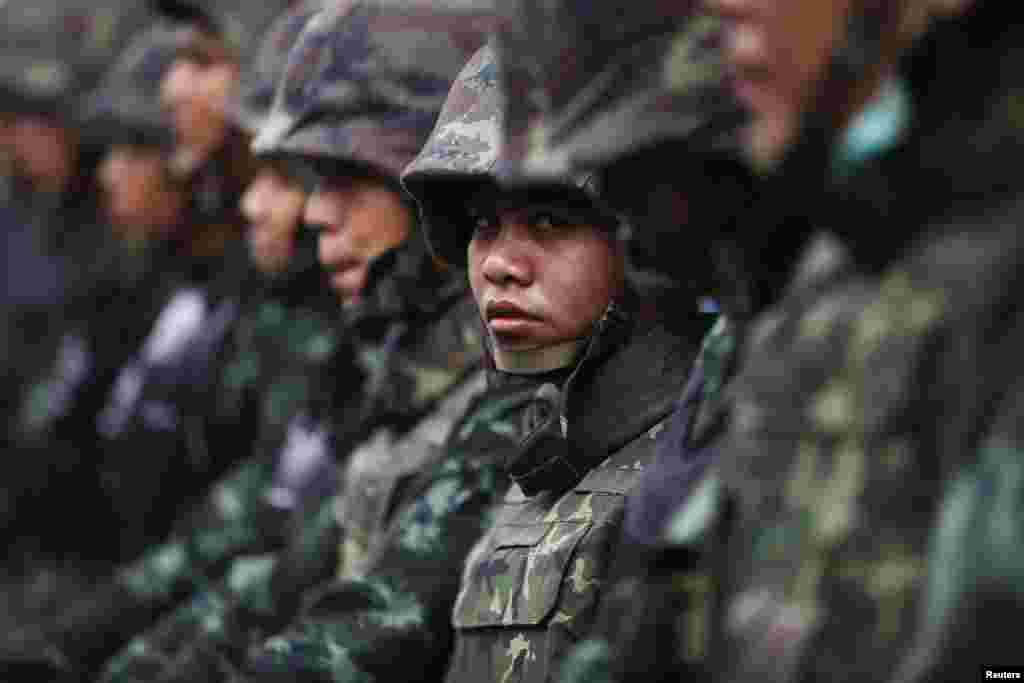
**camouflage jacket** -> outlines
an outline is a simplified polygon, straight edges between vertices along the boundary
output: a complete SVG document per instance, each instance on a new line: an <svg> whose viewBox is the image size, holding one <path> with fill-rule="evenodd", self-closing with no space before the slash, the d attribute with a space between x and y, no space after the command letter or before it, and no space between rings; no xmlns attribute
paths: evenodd
<svg viewBox="0 0 1024 683"><path fill-rule="evenodd" d="M554 679L557 664L589 629L612 558L610 552L621 530L625 498L654 454L655 439L681 388L696 351L695 341L673 337L658 328L631 331L611 349L604 348L617 334L614 310L562 390L561 430L571 447L563 457L579 476L559 481L546 463L533 469L545 471L541 478L516 476L517 462L509 463L509 473L516 482L495 512L495 524L469 554L451 619L457 634L447 681L542 681Z"/></svg>
<svg viewBox="0 0 1024 683"><path fill-rule="evenodd" d="M587 639L576 646L561 667L560 680L564 683L604 680L627 680L648 674L643 670L623 670L636 662L649 667L651 659L637 654L641 649L662 662L678 654L688 658L702 658L703 652L678 652L674 643L652 642L647 624L671 621L686 606L680 602L680 582L685 583L698 558L685 558L664 543L665 530L676 508L700 491L708 473L713 471L719 454L718 443L725 425L721 419L721 392L731 373L741 327L722 315L705 338L686 387L677 408L657 437L655 461L647 468L641 481L628 497L624 530L594 627Z"/></svg>
<svg viewBox="0 0 1024 683"><path fill-rule="evenodd" d="M247 436L235 438L233 459L243 461L223 475L212 489L200 496L188 490L177 492L179 499L197 498L192 510L183 504L169 540L152 546L135 562L121 567L109 584L81 598L66 608L56 623L44 627L72 665L87 672L105 660L117 647L176 604L213 585L239 556L276 552L285 545L287 520L296 500L306 494L313 479L330 477L333 464L328 451L327 434L314 420L298 415L315 412L312 381L336 354L347 354L347 349L338 349L338 330L323 308L318 310L297 301L294 286L290 298L264 297L237 321L221 355L215 380L204 389L214 407L206 416L223 424L235 419L236 431Z"/></svg>
<svg viewBox="0 0 1024 683"><path fill-rule="evenodd" d="M234 562L227 582L204 591L151 630L135 639L107 668L108 681L143 680L154 671L197 680L219 680L238 667L247 646L283 628L293 618L307 592L337 576L342 557L355 564L354 552L369 551L364 541L377 533L378 512L393 505L390 495L395 488L391 478L410 474L409 467L430 459L437 452L437 407L465 384L479 365L482 353L476 310L470 299L458 297L429 324L408 328L404 323L392 325L381 343L363 346L357 356L364 375L362 396L340 401L339 411L360 411L363 421L373 425L372 436L355 453L382 455L373 445L378 438L397 443L377 472L364 468L344 487L358 490L366 481L379 485L377 498L360 490L370 514L359 513L361 507L345 501L343 495L332 495L322 503L301 511L289 528L290 539L286 547L260 565L261 571L234 573L240 562ZM337 428L332 425L331 447L339 458L347 458L353 420L343 415ZM342 523L358 519L353 535L360 543L341 542L347 531L338 521L338 510L347 511Z"/></svg>
<svg viewBox="0 0 1024 683"><path fill-rule="evenodd" d="M1024 250L1018 227L1024 209L1013 160L1024 146L1018 72L1001 68L1020 56L1011 28L987 49L970 53L973 67L915 89L915 119L904 140L871 160L824 202L815 219L833 228L812 246L786 296L752 326L736 378L726 392L729 425L717 471L675 516L668 536L678 555L698 569L677 577L679 618L650 623L646 639L679 651L707 651L706 679L734 681L943 681L976 678L983 667L1012 659L1018 645L1001 624L1022 609L1024 559L1021 555L1021 377L1014 349L1020 346L1019 277ZM694 673L645 649L631 667L663 680ZM950 123L947 104L965 99L979 103L969 115ZM957 24L945 37L954 43L968 28ZM862 227L872 223L886 228L868 237Z"/></svg>

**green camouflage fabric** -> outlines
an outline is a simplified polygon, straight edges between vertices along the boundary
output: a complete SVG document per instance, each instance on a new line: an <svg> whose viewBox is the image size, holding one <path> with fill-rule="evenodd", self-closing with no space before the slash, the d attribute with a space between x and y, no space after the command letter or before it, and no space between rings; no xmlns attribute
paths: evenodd
<svg viewBox="0 0 1024 683"><path fill-rule="evenodd" d="M229 115L237 125L255 137L267 120L273 104L274 95L283 75L289 53L309 19L320 9L323 3L319 0L304 0L289 8L270 25L260 41L258 49L243 70Z"/></svg>
<svg viewBox="0 0 1024 683"><path fill-rule="evenodd" d="M253 306L240 316L216 365L217 379L204 390L207 397L197 418L203 421L212 459L219 460L218 451L240 449L244 452L273 452L283 440L284 431L292 418L322 399L319 376L337 354L351 353L331 297L316 267L281 281L268 284Z"/></svg>
<svg viewBox="0 0 1024 683"><path fill-rule="evenodd" d="M560 177L577 170L595 168L666 139L686 139L697 149L726 144L737 119L737 109L722 86L722 69L717 50L718 22L700 13L699 4L683 2L670 7L658 1L589 3L576 0L549 2L522 0L504 4L497 44L501 57L503 83L510 105L504 128L510 174L535 178ZM663 62L661 69L650 65Z"/></svg>
<svg viewBox="0 0 1024 683"><path fill-rule="evenodd" d="M238 321L219 371L219 382L209 386L212 404L204 402L206 444L216 464L239 460L192 509L180 514L171 538L148 549L139 560L121 568L109 583L78 598L53 622L42 625L43 637L56 644L73 670L91 673L127 639L156 621L160 615L195 595L208 593L225 575L236 576L252 563L252 556L272 556L286 546L289 518L309 483L281 476L282 460L289 456L289 449L306 448L292 423L302 414L312 410L319 397L314 380L336 353L343 353L336 323L322 310L271 297ZM312 475L324 477L332 466L324 442ZM29 628L25 637L30 638L37 630ZM196 494L181 492L184 500Z"/></svg>
<svg viewBox="0 0 1024 683"><path fill-rule="evenodd" d="M469 298L459 297L440 318L418 328L396 327L402 334L386 336L380 344L361 344L356 357L365 378L357 400L347 396L340 408L372 426L365 441L349 456L349 427L335 425L332 446L340 459L353 459L352 479L329 501L291 524L293 538L265 572L249 575L252 581L221 586L203 593L148 632L134 639L111 663L106 674L111 681L147 680L154 671L185 680L221 680L240 665L246 648L285 627L294 616L305 594L331 582L345 566L364 562L356 553L369 553L377 544L368 544L386 521L377 514L392 505L402 483L435 457L454 412L444 401L456 395L463 406L468 397L461 392L477 385L472 380L484 353L475 308ZM346 501L347 490L357 491L361 498ZM336 389L352 394L352 386ZM352 540L347 535L350 522L353 526ZM377 487L375 491L363 489L370 484Z"/></svg>
<svg viewBox="0 0 1024 683"><path fill-rule="evenodd" d="M491 506L502 498L510 483L503 471L506 456L519 448L539 396L536 382L522 382L490 390L473 402L451 431L442 448L443 456L413 479L366 571L335 582L307 608L297 625L266 642L249 656L247 680L278 680L275 676L301 681L437 680L444 674L450 642L450 617L463 561L470 548L493 521Z"/></svg>
<svg viewBox="0 0 1024 683"><path fill-rule="evenodd" d="M469 554L451 620L457 634L447 681L513 680L532 681L553 680L568 650L589 632L612 560L611 554L620 531L626 497L653 456L655 439L675 402L696 352L696 342L669 335L656 327L637 326L613 307L599 324L586 353L562 389L556 421L569 450L562 456L579 475L566 481L554 468L541 478L515 474L527 457L508 462L508 469L516 484L496 509L494 525ZM557 440L537 439L536 448L556 448Z"/></svg>
<svg viewBox="0 0 1024 683"><path fill-rule="evenodd" d="M270 150L309 158L340 160L395 178L416 155L432 129L455 74L483 41L480 29L436 10L430 1L393 3L367 0L332 4L310 19L290 57L269 119L253 145L257 154Z"/></svg>
<svg viewBox="0 0 1024 683"><path fill-rule="evenodd" d="M460 570L473 547L500 516L494 505L504 499L512 481L506 476L508 463L522 458L525 451L547 448L551 442L540 437L562 424L559 392L543 378L532 379L493 374L492 387L453 429L440 459L407 487L384 535L361 571L336 583L310 605L297 625L269 641L249 657L250 680L368 681L435 680L444 675L452 645L451 615L460 591ZM594 348L593 355L579 366L584 377L622 342L623 327L614 326ZM609 465L596 471L591 482L604 481L604 489L627 485L632 472ZM649 428L658 419L648 413L636 420L618 438L629 443L640 423ZM641 352L648 363L655 355L650 345ZM636 440L643 443L647 430Z"/></svg>
<svg viewBox="0 0 1024 683"><path fill-rule="evenodd" d="M693 563L689 582L678 581L676 619L651 622L637 640L670 644L672 651L706 654L703 679L730 681L966 681L1013 659L1019 646L1001 625L1021 611L1024 565L1020 552L1021 381L1014 349L1020 342L1019 299L1021 188L1013 167L1024 141L1020 112L1019 29L1008 24L998 4L982 4L976 14L937 28L927 39L930 50L910 54L903 70L912 103L909 126L833 176L814 218L831 228L809 248L785 297L752 324L737 378L726 390L730 421L716 477L677 514L668 537L678 556ZM691 665L644 649L626 669L661 678L694 677ZM967 71L935 70L938 53L958 61L971 56ZM964 99L977 103L962 119L949 120L948 106ZM962 42L968 34L988 47L977 51ZM881 229L872 239L861 231L869 223ZM805 188L809 178L791 179Z"/></svg>
<svg viewBox="0 0 1024 683"><path fill-rule="evenodd" d="M99 5L81 0L47 0L40 2L18 0L6 3L0 9L0 25L3 35L3 66L0 70L0 89L7 99L7 106L23 107L63 116L72 112L76 98L95 87L131 39L154 19L147 3L142 1L114 2Z"/></svg>
<svg viewBox="0 0 1024 683"><path fill-rule="evenodd" d="M561 666L560 683L625 680L643 673L641 669L626 671L620 669L624 662L650 663L648 657L637 653L642 651L662 660L680 656L696 669L705 656L702 631L698 629L682 651L674 641L650 641L648 624L676 619L679 613L690 619L699 618L699 602L693 606L684 600L690 591L707 591L709 578L695 558L680 557L675 545L652 549L623 543L618 550L631 556L619 557L614 580L604 592L593 632L573 649ZM703 379L698 405L688 413L690 426L686 447L712 443L721 438L724 429L722 393L734 364L740 332L737 325L722 315L705 337L695 363ZM709 511L709 500L717 486L717 474L713 462L685 498L684 512L676 513L670 531L680 543L691 525L699 525Z"/></svg>

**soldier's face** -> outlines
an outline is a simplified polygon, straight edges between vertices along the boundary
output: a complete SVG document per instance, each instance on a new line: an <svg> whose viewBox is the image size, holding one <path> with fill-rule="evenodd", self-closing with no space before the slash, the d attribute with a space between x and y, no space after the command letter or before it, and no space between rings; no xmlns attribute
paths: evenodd
<svg viewBox="0 0 1024 683"><path fill-rule="evenodd" d="M367 282L369 265L375 259L404 242L409 233L412 217L408 208L400 196L381 180L361 179L338 179L321 186L311 194L304 211L304 222L319 229L318 255L333 290L345 305L357 301Z"/></svg>
<svg viewBox="0 0 1024 683"><path fill-rule="evenodd" d="M22 115L15 118L9 131L11 158L18 172L31 182L38 189L56 192L62 191L75 172L77 161L77 140L74 132L55 121L43 116Z"/></svg>
<svg viewBox="0 0 1024 683"><path fill-rule="evenodd" d="M759 164L770 165L779 159L796 134L800 116L824 73L830 57L844 33L851 9L851 0L705 0L711 9L723 19L725 57L730 68L735 93L754 116L746 135L747 152Z"/></svg>
<svg viewBox="0 0 1024 683"><path fill-rule="evenodd" d="M161 81L161 100L171 114L178 145L176 167L181 174L187 175L200 166L218 149L226 138L228 126L226 112L238 78L238 65L224 54L216 52L208 46L209 37L205 42L198 37L190 47L179 52Z"/></svg>
<svg viewBox="0 0 1024 683"><path fill-rule="evenodd" d="M524 353L538 352L586 337L623 285L623 258L619 247L607 229L596 227L557 199L541 203L474 211L476 226L468 251L469 279L476 303L490 335L497 368L504 369L520 364Z"/></svg>
<svg viewBox="0 0 1024 683"><path fill-rule="evenodd" d="M282 272L286 269L293 254L295 236L302 214L307 195L300 185L272 165L263 167L249 186L242 198L241 209L248 222L248 241L251 258L258 269L269 274Z"/></svg>
<svg viewBox="0 0 1024 683"><path fill-rule="evenodd" d="M879 87L893 72L900 55L922 34L933 19L943 16L956 16L968 10L976 0L895 0L875 5L858 0L704 0L710 9L723 19L725 56L730 67L735 93L754 115L747 133L747 154L762 166L770 166L779 160L796 135L801 116L820 87L831 59L846 36L854 12L873 12L872 20L879 25L880 37L876 60L840 98L827 103L829 115L839 129L876 94Z"/></svg>
<svg viewBox="0 0 1024 683"><path fill-rule="evenodd" d="M140 240L155 236L142 231L171 226L176 220L184 202L181 192L172 185L167 170L165 153L160 148L122 145L111 146L98 167L98 179L103 190L107 215L120 235L131 240Z"/></svg>

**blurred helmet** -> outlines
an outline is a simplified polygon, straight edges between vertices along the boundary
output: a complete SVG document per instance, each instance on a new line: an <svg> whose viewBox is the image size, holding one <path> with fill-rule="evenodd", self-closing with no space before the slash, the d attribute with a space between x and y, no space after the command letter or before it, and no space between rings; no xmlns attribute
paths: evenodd
<svg viewBox="0 0 1024 683"><path fill-rule="evenodd" d="M336 169L339 162L354 172L368 172L394 180L421 149L433 127L455 75L484 40L477 15L448 14L441 3L430 0L365 0L339 3L311 18L290 55L271 114L253 145L257 154L276 153L306 159L314 169Z"/></svg>
<svg viewBox="0 0 1024 683"><path fill-rule="evenodd" d="M135 38L104 78L100 86L82 101L78 117L87 136L103 143L123 143L153 146L170 146L174 141L172 125L161 105L159 95L160 83L174 57L176 46L173 32L164 25L156 24Z"/></svg>
<svg viewBox="0 0 1024 683"><path fill-rule="evenodd" d="M287 10L273 22L260 41L259 46L242 72L240 86L229 115L238 126L254 136L258 134L270 113L276 91L284 73L288 55L309 19L319 10L322 4L322 0L306 0Z"/></svg>
<svg viewBox="0 0 1024 683"><path fill-rule="evenodd" d="M0 95L4 100L4 108L10 111L28 110L63 117L74 112L77 98L95 87L132 37L153 20L153 16L143 1L120 0L97 3L83 0L12 0L0 6L0 32L2 39L0 50Z"/></svg>

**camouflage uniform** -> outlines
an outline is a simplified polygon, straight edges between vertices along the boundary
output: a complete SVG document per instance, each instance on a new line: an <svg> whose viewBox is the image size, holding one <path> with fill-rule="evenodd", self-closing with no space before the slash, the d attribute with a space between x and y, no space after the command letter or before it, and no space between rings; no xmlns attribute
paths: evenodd
<svg viewBox="0 0 1024 683"><path fill-rule="evenodd" d="M854 121L833 148L832 171L819 198L807 196L817 177L789 177L810 204L795 205L825 230L808 250L785 296L753 323L737 378L727 389L722 409L729 428L716 474L677 514L669 528L670 549L679 557L705 556L696 567L670 566L676 619L651 619L636 630L635 642L658 642L673 652L709 655L701 673L713 680L967 681L1013 656L1017 644L998 625L1021 611L1021 561L1019 546L1020 375L1010 349L1020 343L1019 313L1012 301L1019 296L1021 188L1012 169L1022 143L1020 109L1019 32L996 3L981 3L971 16L934 27L901 64L900 76ZM643 648L621 669L665 679L694 674L693 662ZM948 114L956 102L972 103L958 118ZM878 225L880 231L865 235L863 225ZM948 58L956 70L936 68Z"/></svg>
<svg viewBox="0 0 1024 683"><path fill-rule="evenodd" d="M67 300L81 289L84 267L92 263L97 244L97 227L100 221L95 200L96 194L85 169L79 167L66 192L58 196L32 190L18 173L9 179L12 189L5 222L6 287L0 324L4 415L14 415L26 384L54 357L63 331L63 317L80 318L80 310ZM7 2L0 10L0 28L3 32L0 89L5 115L30 114L56 121L60 125L74 127L73 115L79 97L90 89L118 54L128 38L149 16L144 2L97 5L93 3L55 1L51 2Z"/></svg>
<svg viewBox="0 0 1024 683"><path fill-rule="evenodd" d="M121 568L109 584L76 600L43 629L76 671L92 671L130 637L197 592L209 590L226 572L233 577L284 547L293 501L309 493L310 479L330 481L333 471L325 436L311 418L299 417L299 411L314 412L314 379L335 356L351 357L340 345L334 320L336 305L327 300L325 283L313 257L298 250L290 268L259 289L255 306L239 318L213 371L213 380L196 388L198 403L188 414L203 418L206 448L220 447L244 461L224 476L196 507L178 516L171 539L152 547L135 563ZM135 101L131 94L107 93L89 108L90 121L103 117L103 127L120 120L121 124L160 128L159 121L147 118L160 110ZM283 52L298 33L308 13L283 17L277 32L268 36L268 50ZM126 61L144 70L154 56L129 52ZM258 121L257 101L247 109L247 121ZM216 442L217 430L234 432L230 441ZM158 39L158 48L173 55L174 44ZM171 491L183 499L195 493ZM251 102L250 87L242 95Z"/></svg>
<svg viewBox="0 0 1024 683"><path fill-rule="evenodd" d="M588 628L610 563L609 551L620 528L625 497L652 456L654 441L692 359L692 341L634 321L628 301L612 306L595 328L586 350L564 376L551 378L547 388L559 397L552 421L527 436L523 452L505 463L515 484L495 509L493 525L469 553L452 617L456 632L448 680L544 680L555 674L555 665ZM473 180L506 181L519 143L513 134L524 121L508 121L501 105L497 83L499 68L489 51L482 51L466 68L435 136L406 175L406 183L423 205L438 254L455 263L465 262L465 247L472 234L464 213L458 214L459 190L465 195ZM590 188L586 178L571 178L566 172L528 178L546 185ZM521 115L510 103L507 116ZM646 358L642 372L636 358Z"/></svg>
<svg viewBox="0 0 1024 683"><path fill-rule="evenodd" d="M304 593L362 561L359 556L370 551L381 518L392 505L392 493L438 450L450 424L480 384L477 371L482 353L476 312L460 279L437 273L416 234L403 245L374 263L360 305L347 310L348 331L355 347L356 379L332 373L329 446L339 460L351 458L342 491L294 523L291 543L260 571L237 576L202 594L128 646L107 668L107 680L140 680L160 676L193 680L220 680L238 666L247 646L284 627L293 616ZM466 48L453 44L444 50L419 40L435 31L421 19L405 25L405 18L377 11L373 3L365 3L332 17L328 11L311 21L289 61L272 118L255 149L285 160L288 169L319 168L336 161L367 165L384 174L410 152L377 144L367 131L382 126L381 142L394 139L412 150L428 134L450 80L443 74L458 67ZM421 85L414 100L399 96L384 114L368 99L370 85L393 97L398 91L385 87L396 78ZM346 118L311 119L305 114L314 107L345 112ZM375 50L381 59L374 63L362 61L368 50ZM412 40L413 55L404 54ZM376 26L393 31L369 31Z"/></svg>
<svg viewBox="0 0 1024 683"><path fill-rule="evenodd" d="M654 298L656 311L677 332L692 335L708 328L707 316L697 312L696 297L716 292L728 313L707 334L675 411L664 423L651 449L655 452L626 495L624 520L607 539L610 564L601 570L600 608L594 605L576 636L592 636L573 650L568 675L608 676L609 646L628 635L629 625L661 606L654 576L662 559L655 554L661 529L677 504L699 488L708 467L718 456L713 442L722 432L714 403L733 366L733 354L750 306L738 304L706 262L719 243L732 237L732 222L750 200L742 180L747 174L727 164L730 134L742 119L722 89L715 49L718 25L684 4L670 11L659 3L606 3L583 10L573 3L534 3L525 1L506 5L508 16L499 33L504 91L512 109L506 129L510 175L530 183L569 172L593 174L601 198L631 218L630 277L646 284L668 277L674 280L670 297ZM707 187L700 179L713 162L718 163L717 187ZM606 167L622 158L635 160L629 170L610 174ZM526 675L558 678L557 666L531 672L525 664ZM497 675L519 676L507 656L494 659L508 667ZM689 311L678 303L689 299L695 303ZM680 196L692 210L681 213ZM563 649L556 661L560 667L567 655ZM627 648L650 645L630 642Z"/></svg>

